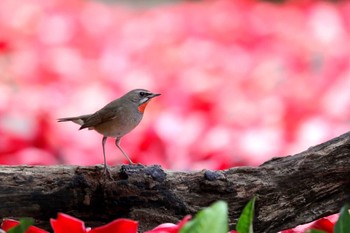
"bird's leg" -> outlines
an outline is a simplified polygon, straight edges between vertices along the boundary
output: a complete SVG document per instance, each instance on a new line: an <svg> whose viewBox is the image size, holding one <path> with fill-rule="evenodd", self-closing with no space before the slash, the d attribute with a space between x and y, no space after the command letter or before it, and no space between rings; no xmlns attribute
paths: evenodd
<svg viewBox="0 0 350 233"><path fill-rule="evenodd" d="M127 159L128 159L129 163L130 164L134 164L129 157L123 150L120 145L120 138L117 138L115 142L116 145Z"/></svg>
<svg viewBox="0 0 350 233"><path fill-rule="evenodd" d="M108 177L112 178L109 168L107 164L105 152L105 145L107 138L105 135L102 140L103 153L104 159L104 174L110 176Z"/></svg>

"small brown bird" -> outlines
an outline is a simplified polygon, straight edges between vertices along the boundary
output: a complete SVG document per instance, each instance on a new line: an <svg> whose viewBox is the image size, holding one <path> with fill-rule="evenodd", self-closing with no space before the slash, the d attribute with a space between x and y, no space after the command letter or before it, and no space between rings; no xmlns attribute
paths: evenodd
<svg viewBox="0 0 350 233"><path fill-rule="evenodd" d="M135 128L141 121L146 107L150 100L155 97L161 94L156 94L144 89L136 89L127 93L123 96L111 102L93 114L83 115L75 117L59 118L57 122L71 121L80 125L79 130L86 128L96 131L103 135L102 142L104 161L104 169L105 173L109 173L108 165L107 165L105 153L105 144L108 137L116 138L115 144L128 160L130 164L134 164L129 157L120 146L120 141L123 136Z"/></svg>

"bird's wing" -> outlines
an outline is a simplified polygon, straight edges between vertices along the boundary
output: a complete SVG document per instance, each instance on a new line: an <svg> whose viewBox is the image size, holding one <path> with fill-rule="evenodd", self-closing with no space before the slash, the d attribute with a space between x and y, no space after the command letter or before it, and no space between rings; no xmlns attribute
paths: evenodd
<svg viewBox="0 0 350 233"><path fill-rule="evenodd" d="M110 105L106 105L105 107L98 111L93 114L86 119L80 128L81 129L97 126L98 125L112 120L116 118L117 112L121 108L116 108Z"/></svg>

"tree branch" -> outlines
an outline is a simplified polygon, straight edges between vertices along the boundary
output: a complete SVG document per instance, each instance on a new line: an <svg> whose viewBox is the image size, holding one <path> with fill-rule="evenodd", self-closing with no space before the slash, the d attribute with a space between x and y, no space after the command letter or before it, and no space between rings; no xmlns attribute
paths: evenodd
<svg viewBox="0 0 350 233"><path fill-rule="evenodd" d="M101 166L89 167L67 166L0 166L0 217L19 217L28 216L37 219L37 226L49 229L49 218L55 218L58 212L63 212L84 220L87 226L94 226L101 225L120 217L129 218L139 221L141 232L148 230L161 223L168 222L177 222L187 214L194 214L199 210L217 200L225 200L229 203L230 225L231 229L247 201L256 195L256 214L254 228L256 232L270 233L293 227L338 212L340 208L349 198L350 176L350 132L293 156L275 158L256 168L252 167L241 167L220 171L210 171L184 172L164 171L158 166L125 165L113 167L111 170L114 180L106 179Z"/></svg>

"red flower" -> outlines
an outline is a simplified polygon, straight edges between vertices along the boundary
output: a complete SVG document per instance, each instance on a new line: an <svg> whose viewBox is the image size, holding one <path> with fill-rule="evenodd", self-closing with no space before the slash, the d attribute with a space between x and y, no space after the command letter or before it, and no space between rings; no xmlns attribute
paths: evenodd
<svg viewBox="0 0 350 233"><path fill-rule="evenodd" d="M63 233L67 232L78 233L86 233L87 231L85 227L84 222L78 219L68 215L60 213L58 213L57 219L50 219L51 225L55 233Z"/></svg>
<svg viewBox="0 0 350 233"><path fill-rule="evenodd" d="M86 228L84 222L78 219L63 213L58 213L57 219L52 219L50 220L54 233L68 233L66 232L75 233L137 233L138 222L127 219L118 219L111 222L103 226L91 229L92 228ZM148 233L178 233L183 226L192 218L189 214L181 221L177 225L169 223L162 224L152 230L145 232ZM13 220L9 219L5 219L2 224L1 229L7 231L11 228L18 225L20 222ZM48 233L48 232L37 227L31 226L25 233Z"/></svg>
<svg viewBox="0 0 350 233"><path fill-rule="evenodd" d="M5 53L9 51L10 49L9 43L8 43L5 41L0 40L0 54L3 53Z"/></svg>
<svg viewBox="0 0 350 233"><path fill-rule="evenodd" d="M325 218L321 218L313 223L309 228L310 229L320 230L324 231L328 233L333 233L334 231L334 223L333 223L329 220Z"/></svg>
<svg viewBox="0 0 350 233"><path fill-rule="evenodd" d="M1 229L7 232L7 231L16 226L19 225L19 221L18 221L11 219L4 219L1 225ZM34 226L30 226L26 232L27 233L50 233L46 231L41 229Z"/></svg>
<svg viewBox="0 0 350 233"><path fill-rule="evenodd" d="M311 229L325 231L323 232L329 233L333 233L334 231L334 227L336 220L337 217L338 219L338 215L336 213L335 215L329 216L325 218L322 218L313 222L309 224L301 225L293 229L285 230L280 233L302 233L306 232ZM334 224L333 222L334 219Z"/></svg>
<svg viewBox="0 0 350 233"><path fill-rule="evenodd" d="M122 218L113 221L103 226L95 228L90 231L87 232L92 233L137 233L137 229L138 225L136 221L131 220L127 219L122 219Z"/></svg>
<svg viewBox="0 0 350 233"><path fill-rule="evenodd" d="M177 225L170 223L166 223L162 224L151 230L144 233L178 233L183 226L191 219L191 217L190 215L186 215L183 220L178 223Z"/></svg>
<svg viewBox="0 0 350 233"><path fill-rule="evenodd" d="M90 228L86 228L84 222L78 219L68 215L59 212L57 219L51 219L51 225L55 233L64 233L68 232L73 233L88 233L86 232L93 233L137 233L137 229L138 225L136 221L125 219L119 219L115 220L110 223L103 226L92 229Z"/></svg>

